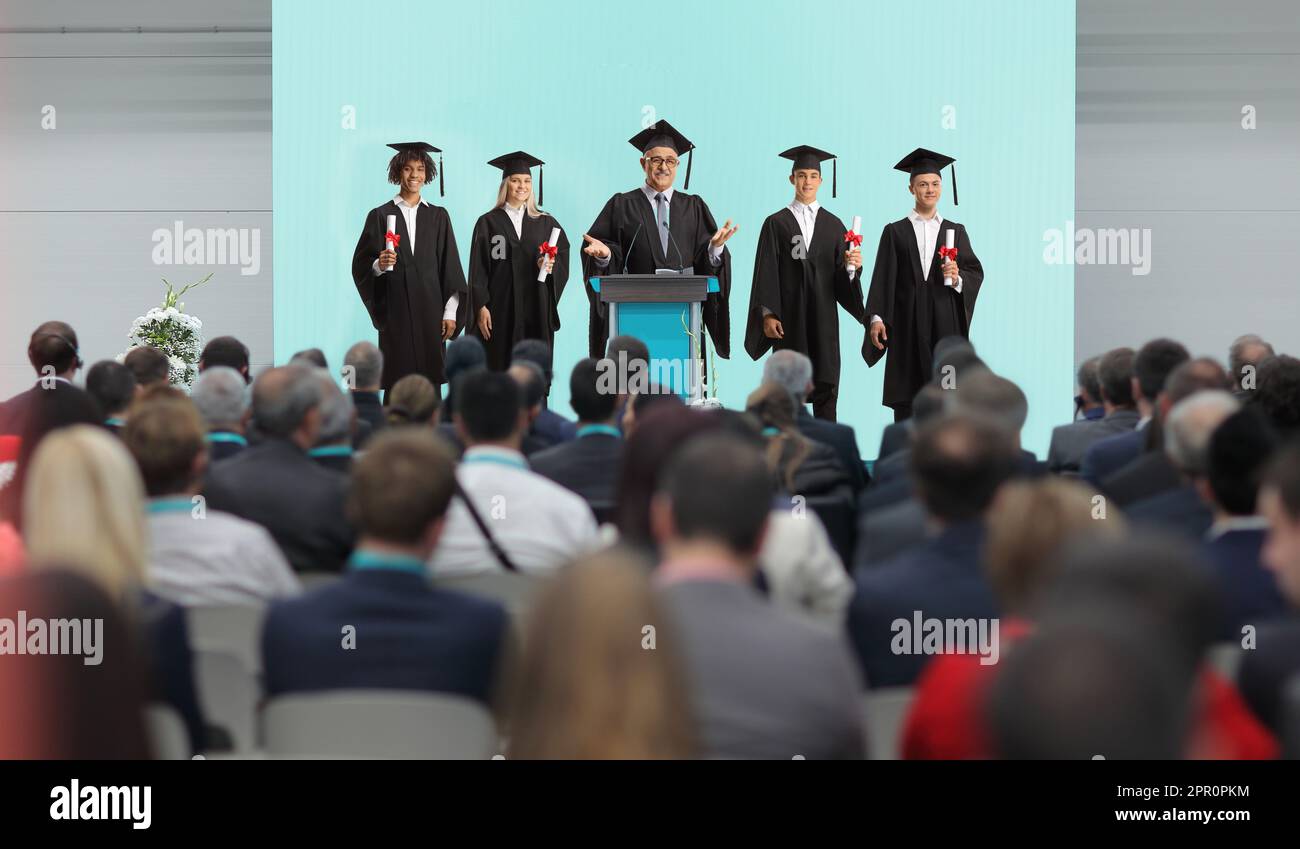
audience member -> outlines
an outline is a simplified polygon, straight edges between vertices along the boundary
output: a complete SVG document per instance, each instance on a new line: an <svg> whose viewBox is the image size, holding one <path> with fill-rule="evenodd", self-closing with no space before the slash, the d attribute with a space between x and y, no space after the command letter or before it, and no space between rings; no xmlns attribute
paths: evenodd
<svg viewBox="0 0 1300 849"><path fill-rule="evenodd" d="M1288 619L1258 628L1254 649L1243 652L1238 678L1242 693L1257 716L1276 732L1281 733L1283 699L1286 683L1300 674L1300 607L1300 443L1293 443L1277 453L1266 469L1259 494L1260 512L1270 525L1262 553L1263 562L1275 575L1278 588L1287 601L1292 614Z"/></svg>
<svg viewBox="0 0 1300 849"><path fill-rule="evenodd" d="M523 339L515 344L511 354L512 362L530 361L542 370L545 383L545 388L541 411L534 424L537 434L545 441L553 445L575 439L577 427L573 422L550 409L547 402L553 381L552 354L551 346L541 339Z"/></svg>
<svg viewBox="0 0 1300 849"><path fill-rule="evenodd" d="M86 377L86 390L96 401L105 417L103 423L112 433L119 434L125 423L128 410L137 393L137 388L134 375L126 366L113 360L105 360L97 363L88 370Z"/></svg>
<svg viewBox="0 0 1300 849"><path fill-rule="evenodd" d="M350 397L360 419L369 425L368 439L383 428L387 422L380 396L383 361L383 354L374 343L363 340L352 345L345 354L344 361L345 377L349 379ZM363 447L363 441L356 446Z"/></svg>
<svg viewBox="0 0 1300 849"><path fill-rule="evenodd" d="M601 521L612 518L615 490L622 464L623 440L614 420L616 412L616 395L600 391L600 368L597 359L581 359L575 366L570 377L570 403L578 419L577 438L534 454L528 459L533 470L583 497Z"/></svg>
<svg viewBox="0 0 1300 849"><path fill-rule="evenodd" d="M32 459L30 476L24 496L26 521L23 531L32 568L72 570L97 583L121 609L131 628L138 631L152 685L152 698L174 706L185 722L192 750L198 752L206 746L206 733L195 690L186 620L182 609L145 590L148 541L144 507L144 489L139 472L123 443L98 426L72 425L45 436Z"/></svg>
<svg viewBox="0 0 1300 849"><path fill-rule="evenodd" d="M1210 528L1213 515L1197 493L1197 482L1205 479L1210 439L1215 429L1227 418L1239 409L1240 403L1226 390L1206 390L1194 394L1175 405L1170 411L1167 424L1163 429L1164 450L1171 464L1180 474L1183 482L1180 486L1143 499L1125 507L1126 514L1137 524L1159 527L1199 542Z"/></svg>
<svg viewBox="0 0 1300 849"><path fill-rule="evenodd" d="M205 346L200 356L198 367L200 374L217 367L229 367L238 373L246 385L251 383L250 362L250 354L248 348L239 340L232 336L221 336L210 340Z"/></svg>
<svg viewBox="0 0 1300 849"><path fill-rule="evenodd" d="M443 539L430 563L436 575L502 570L547 573L595 546L596 524L589 506L580 496L530 470L520 448L526 421L519 388L509 375L480 368L457 378L454 425L466 449L456 475L462 495L451 506Z"/></svg>
<svg viewBox="0 0 1300 849"><path fill-rule="evenodd" d="M1056 427L1052 433L1047 462L1051 471L1061 473L1077 473L1088 448L1103 438L1135 429L1140 419L1133 396L1134 350L1126 347L1111 350L1102 356L1098 366L1098 376L1105 415L1101 419L1076 421Z"/></svg>
<svg viewBox="0 0 1300 849"><path fill-rule="evenodd" d="M125 366L132 372L139 391L142 392L155 386L168 384L171 367L171 362L167 354L160 349L148 346L134 347L127 352L123 361Z"/></svg>
<svg viewBox="0 0 1300 849"><path fill-rule="evenodd" d="M210 461L214 463L235 455L248 446L247 432L251 416L248 388L244 376L229 366L211 366L199 374L190 396L206 430Z"/></svg>
<svg viewBox="0 0 1300 849"><path fill-rule="evenodd" d="M461 695L493 708L499 703L501 678L508 653L509 621L505 610L496 602L437 588L431 584L426 564L441 543L455 486L453 458L432 433L410 427L380 433L352 467L347 513L360 531L343 578L308 592L298 598L274 603L268 611L262 637L266 692L269 697L297 692L352 689L416 690ZM350 630L356 642L340 648Z"/></svg>
<svg viewBox="0 0 1300 849"><path fill-rule="evenodd" d="M1284 615L1286 605L1277 585L1276 576L1262 565L1261 553L1267 533L1268 521L1257 513L1257 492L1264 468L1278 447L1278 440L1262 413L1252 406L1240 410L1222 421L1211 436L1207 452L1205 475L1193 482L1198 494L1212 512L1213 522L1203 544L1203 551L1216 576L1223 615L1219 638L1237 642L1266 622Z"/></svg>
<svg viewBox="0 0 1300 849"><path fill-rule="evenodd" d="M912 685L929 657L912 651L902 653L892 650L896 640L893 623L900 618L910 623L915 615L938 620L995 619L999 609L981 564L985 535L983 517L999 487L1012 475L1016 464L1016 445L1005 431L979 418L946 416L918 431L910 459L918 495L936 534L885 563L856 572L857 592L849 608L847 626L869 687Z"/></svg>
<svg viewBox="0 0 1300 849"><path fill-rule="evenodd" d="M694 711L705 756L727 758L861 758L864 753L859 682L848 650L841 638L810 625L767 603L753 586L756 558L766 528L773 492L769 470L760 451L727 434L705 434L682 447L666 469L652 505L652 526L664 556L656 575L684 648Z"/></svg>
<svg viewBox="0 0 1300 849"><path fill-rule="evenodd" d="M680 759L696 756L695 735L679 638L648 578L649 565L627 551L609 550L583 558L560 572L543 591L532 607L519 675L513 688L509 758L513 760Z"/></svg>
<svg viewBox="0 0 1300 849"><path fill-rule="evenodd" d="M866 486L867 481L854 430L850 425L816 418L810 414L807 404L813 385L811 360L804 354L791 349L773 351L764 363L763 382L781 386L794 398L796 406L796 424L801 434L809 440L830 446L837 454L850 479L855 496Z"/></svg>
<svg viewBox="0 0 1300 849"><path fill-rule="evenodd" d="M146 506L149 556L145 582L156 595L183 606L253 605L298 593L299 583L272 536L261 526L221 511L206 509L197 496L208 459L202 425L193 404L187 398L147 398L137 404L123 432L123 441L136 460L149 501Z"/></svg>
<svg viewBox="0 0 1300 849"><path fill-rule="evenodd" d="M265 370L254 382L252 397L253 420L264 437L261 442L210 468L204 489L209 509L224 511L260 524L270 532L296 573L341 571L354 543L353 531L343 514L347 483L344 475L316 464L306 453L316 442L321 426L321 383L314 368L287 366Z"/></svg>
<svg viewBox="0 0 1300 849"><path fill-rule="evenodd" d="M1090 445L1084 454L1080 467L1080 476L1092 486L1098 486L1102 480L1136 458L1141 453L1149 435L1147 430L1157 414L1160 395L1164 392L1167 379L1172 371L1191 358L1184 346L1172 339L1160 338L1146 343L1138 352L1134 360L1132 384L1133 392L1140 418L1135 428L1100 440Z"/></svg>

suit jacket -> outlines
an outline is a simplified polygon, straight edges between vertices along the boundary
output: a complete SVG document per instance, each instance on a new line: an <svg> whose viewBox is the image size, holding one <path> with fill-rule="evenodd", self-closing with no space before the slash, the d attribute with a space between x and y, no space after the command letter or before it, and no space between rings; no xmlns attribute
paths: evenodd
<svg viewBox="0 0 1300 849"><path fill-rule="evenodd" d="M507 641L508 618L502 606L493 601L433 587L426 576L390 569L348 570L340 581L325 585L296 598L273 603L268 612L262 635L266 693L270 696L294 692L362 688L413 690L457 694L491 705ZM355 628L355 648L340 648L346 625Z"/></svg>
<svg viewBox="0 0 1300 849"><path fill-rule="evenodd" d="M1255 650L1243 652L1237 678L1241 694L1254 713L1264 724L1278 733L1283 732L1283 697L1286 684L1300 674L1300 619L1293 610L1289 619L1263 626L1258 630Z"/></svg>
<svg viewBox="0 0 1300 849"><path fill-rule="evenodd" d="M914 653L895 654L891 646L899 632L891 626L898 618L912 624L917 613L925 619L996 619L999 606L982 569L982 549L985 537L984 525L979 520L950 525L940 533L886 563L855 574L858 589L849 608L847 627L869 687L912 686L931 656Z"/></svg>
<svg viewBox="0 0 1300 849"><path fill-rule="evenodd" d="M808 413L806 407L800 405L796 425L806 438L829 446L835 451L848 474L854 492L858 493L866 486L867 478L853 428L848 425L818 419Z"/></svg>
<svg viewBox="0 0 1300 849"><path fill-rule="evenodd" d="M858 519L856 548L852 561L853 570L870 567L889 560L911 547L923 542L928 535L925 509L914 495L900 502L869 513L861 514Z"/></svg>
<svg viewBox="0 0 1300 849"><path fill-rule="evenodd" d="M343 512L348 480L339 473L320 466L302 450L287 440L268 437L260 444L247 448L235 456L211 467L204 490L209 508L229 512L262 525L269 531L296 572L340 572L354 544L355 533Z"/></svg>
<svg viewBox="0 0 1300 849"><path fill-rule="evenodd" d="M594 507L609 508L613 505L622 462L623 440L619 437L601 433L591 433L572 441L563 443L532 455L528 458L531 469L579 495Z"/></svg>
<svg viewBox="0 0 1300 849"><path fill-rule="evenodd" d="M1099 420L1080 420L1054 428L1049 448L1047 464L1052 472L1076 472L1080 470L1084 454L1091 445L1109 436L1116 435L1135 428L1140 417L1136 410L1120 409Z"/></svg>
<svg viewBox="0 0 1300 849"><path fill-rule="evenodd" d="M685 580L667 584L662 591L680 639L687 670L692 704L707 757L789 759L798 754L808 759L861 759L865 746L860 714L861 685L849 651L841 635L809 623L769 603L750 585L725 581Z"/></svg>
<svg viewBox="0 0 1300 849"><path fill-rule="evenodd" d="M1191 485L1184 485L1141 500L1125 508L1125 513L1136 524L1164 530L1198 543L1202 540L1212 524L1213 517Z"/></svg>
<svg viewBox="0 0 1300 849"><path fill-rule="evenodd" d="M911 447L896 452L890 456L889 461L873 478L872 484L863 494L859 501L858 511L859 519L872 512L899 504L913 496L913 484L908 469ZM1025 479L1033 479L1048 473L1047 465L1041 461L1031 452L1021 449L1015 477Z"/></svg>
<svg viewBox="0 0 1300 849"><path fill-rule="evenodd" d="M577 424L548 408L544 408L533 424L533 428L538 435L552 446L571 441L577 438Z"/></svg>
<svg viewBox="0 0 1300 849"><path fill-rule="evenodd" d="M1092 444L1085 452L1080 465L1080 477L1096 488L1103 480L1135 459L1143 452L1149 435L1147 426L1104 438Z"/></svg>
<svg viewBox="0 0 1300 849"><path fill-rule="evenodd" d="M356 409L359 419L369 425L368 433L358 435L365 436L356 443L358 448L365 444L366 440L387 426L385 411L380 398L380 393L376 391L361 391L353 390L350 395Z"/></svg>
<svg viewBox="0 0 1300 849"><path fill-rule="evenodd" d="M1213 569L1219 584L1223 623L1219 639L1240 642L1244 625L1258 626L1266 621L1280 618L1285 615L1287 606L1278 588L1274 574L1262 565L1260 555L1267 533L1265 528L1234 528L1207 539L1202 548Z"/></svg>
<svg viewBox="0 0 1300 849"><path fill-rule="evenodd" d="M238 442L216 441L208 441L209 462L213 463L233 457L245 449L247 446ZM213 431L216 432L229 432L227 431Z"/></svg>
<svg viewBox="0 0 1300 849"><path fill-rule="evenodd" d="M889 423L882 432L880 449L878 454L877 463L910 444L914 428L914 421L909 419L902 422Z"/></svg>
<svg viewBox="0 0 1300 849"><path fill-rule="evenodd" d="M1102 480L1100 490L1123 508L1143 499L1180 487L1183 483L1181 475L1172 465L1163 450L1151 450L1143 453L1118 471Z"/></svg>

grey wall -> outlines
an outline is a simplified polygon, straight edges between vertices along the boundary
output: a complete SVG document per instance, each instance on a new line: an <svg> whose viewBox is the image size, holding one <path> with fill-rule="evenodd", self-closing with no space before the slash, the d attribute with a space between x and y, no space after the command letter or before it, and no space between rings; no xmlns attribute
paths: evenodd
<svg viewBox="0 0 1300 849"><path fill-rule="evenodd" d="M204 321L204 338L235 333L249 345L256 363L268 363L272 350L271 115L270 0L128 2L0 1L0 256L3 260L0 303L0 397L7 397L31 382L31 370L25 359L26 339L35 325L52 317L68 321L77 331L86 364L123 352L131 320L162 300L162 277L185 283L215 271L211 283L185 297L186 308ZM244 276L237 265L157 265L153 260L153 232L181 220L186 228L260 228L260 273ZM51 33L38 30L135 27L219 29L214 33ZM56 129L42 129L42 108L55 106Z"/></svg>
<svg viewBox="0 0 1300 849"><path fill-rule="evenodd" d="M1078 0L1077 11L1076 227L1151 229L1152 262L1149 276L1135 276L1120 266L1075 266L1077 359L1120 345L1136 346L1160 334L1176 337L1196 353L1225 358L1229 343L1238 334L1257 331L1282 351L1300 355L1300 114L1300 8L1294 0L1186 0ZM1242 129L1242 106L1256 108L1257 129Z"/></svg>

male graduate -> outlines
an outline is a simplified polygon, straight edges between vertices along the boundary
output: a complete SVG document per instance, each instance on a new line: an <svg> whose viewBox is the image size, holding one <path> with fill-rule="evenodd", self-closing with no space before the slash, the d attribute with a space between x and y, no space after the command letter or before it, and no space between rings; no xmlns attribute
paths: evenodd
<svg viewBox="0 0 1300 849"><path fill-rule="evenodd" d="M846 239L848 232L840 219L821 206L816 197L822 182L821 163L835 155L803 144L779 154L793 163L789 180L796 192L792 203L765 219L758 243L744 348L757 361L769 349L794 349L812 360L814 388L810 396L815 417L835 422L840 366L837 302L861 324L864 317L860 270L849 280L848 265L862 269L860 248Z"/></svg>
<svg viewBox="0 0 1300 849"><path fill-rule="evenodd" d="M914 196L914 209L904 218L883 227L865 307L870 320L862 347L863 358L873 367L888 349L882 404L894 409L895 422L910 418L913 398L931 376L933 349L938 340L951 335L967 337L975 303L983 278L982 266L972 249L964 226L940 217L936 208L942 193L941 169L954 163L955 159L918 147L894 167L909 174L909 192ZM947 232L955 230L954 255L946 247ZM954 206L958 202L953 169Z"/></svg>
<svg viewBox="0 0 1300 849"><path fill-rule="evenodd" d="M447 210L420 199L421 190L429 179L440 175L429 154L440 150L424 142L392 143L388 146L398 151L389 162L388 181L399 186L398 196L369 212L355 250L352 265L352 277L379 337L379 347L383 354L382 388L387 391L401 378L412 373L422 374L437 386L444 382L443 361L445 342L456 334L456 311L467 287ZM388 233L387 217L394 216L395 232Z"/></svg>
<svg viewBox="0 0 1300 849"><path fill-rule="evenodd" d="M583 280L610 274L654 274L664 270L717 277L721 292L708 295L702 307L702 320L719 356L729 358L729 333L730 255L725 246L737 229L729 219L719 228L706 203L699 197L676 191L673 185L682 155L688 155L694 145L663 119L628 140L641 153L640 164L644 172L643 186L611 197L585 235L582 260ZM585 285L590 304L589 344L591 357L603 358L608 334L608 314L598 295ZM689 188L690 160L688 156L685 188Z"/></svg>

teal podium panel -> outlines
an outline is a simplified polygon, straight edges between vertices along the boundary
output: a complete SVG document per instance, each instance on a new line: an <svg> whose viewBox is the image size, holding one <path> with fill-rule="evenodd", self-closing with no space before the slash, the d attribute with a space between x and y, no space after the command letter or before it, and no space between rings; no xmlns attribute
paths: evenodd
<svg viewBox="0 0 1300 849"><path fill-rule="evenodd" d="M588 283L606 306L609 318L609 336L631 335L646 343L651 359L646 377L649 382L669 389L690 402L702 394L702 362L697 355L697 343L703 330L700 319L700 304L708 294L720 292L717 278L691 275L614 275L604 278L591 278Z"/></svg>

